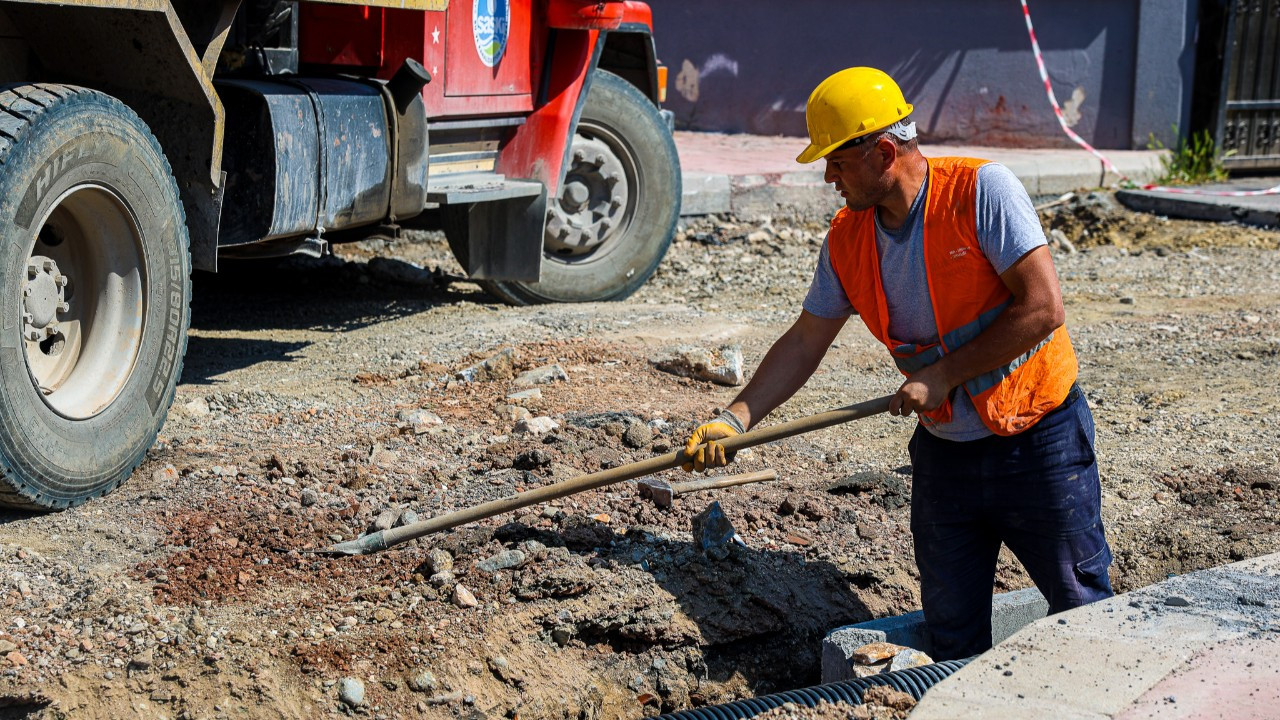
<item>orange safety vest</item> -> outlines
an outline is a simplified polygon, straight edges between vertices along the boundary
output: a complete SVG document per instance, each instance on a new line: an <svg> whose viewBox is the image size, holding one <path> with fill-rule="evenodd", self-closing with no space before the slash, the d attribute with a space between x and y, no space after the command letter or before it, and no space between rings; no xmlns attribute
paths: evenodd
<svg viewBox="0 0 1280 720"><path fill-rule="evenodd" d="M925 200L923 242L927 287L940 341L926 346L897 342L888 336L889 321L875 234L874 208L857 213L843 207L832 220L827 244L832 265L850 301L874 337L885 344L902 373L907 376L936 361L946 353L974 339L998 317L1011 301L1012 295L981 250L976 230L976 199L977 169L988 161L964 158L930 158L928 192ZM1065 327L1060 327L1029 351L1010 362L962 383L984 424L996 435L1012 435L1027 429L1065 399L1077 375L1077 361ZM950 397L938 409L920 414L921 422L928 425L947 423L951 418Z"/></svg>

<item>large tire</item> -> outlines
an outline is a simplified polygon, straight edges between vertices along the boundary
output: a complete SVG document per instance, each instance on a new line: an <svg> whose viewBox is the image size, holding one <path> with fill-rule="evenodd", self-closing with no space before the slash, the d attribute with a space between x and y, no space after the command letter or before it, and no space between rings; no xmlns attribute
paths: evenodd
<svg viewBox="0 0 1280 720"><path fill-rule="evenodd" d="M605 70L595 71L571 149L560 197L548 198L548 214L540 279L536 282L482 281L482 287L506 302L520 305L553 302L611 301L625 299L642 286L655 271L671 243L678 217L682 190L679 161L674 142L657 108L629 82Z"/></svg>
<svg viewBox="0 0 1280 720"><path fill-rule="evenodd" d="M172 402L186 344L190 295L189 239L178 188L160 146L145 124L124 104L99 92L62 85L0 86L0 283L5 289L0 298L0 505L40 510L63 509L107 493L132 473L154 441Z"/></svg>

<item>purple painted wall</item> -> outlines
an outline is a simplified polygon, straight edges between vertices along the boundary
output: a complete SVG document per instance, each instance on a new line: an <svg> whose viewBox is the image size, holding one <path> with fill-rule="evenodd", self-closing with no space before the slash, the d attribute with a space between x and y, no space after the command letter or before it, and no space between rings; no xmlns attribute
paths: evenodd
<svg viewBox="0 0 1280 720"><path fill-rule="evenodd" d="M811 89L831 72L854 65L871 65L886 70L900 83L926 141L1024 147L1063 147L1071 144L1058 126L1039 79L1018 0L733 0L652 0L658 56L671 69L666 107L675 112L678 128L763 134L805 135L803 108ZM1147 131L1134 125L1134 106L1141 0L1031 0L1030 5L1055 92L1076 132L1101 148L1128 148ZM1169 129L1165 116L1158 113L1152 122L1158 134ZM1183 113L1185 100L1170 98L1176 112Z"/></svg>

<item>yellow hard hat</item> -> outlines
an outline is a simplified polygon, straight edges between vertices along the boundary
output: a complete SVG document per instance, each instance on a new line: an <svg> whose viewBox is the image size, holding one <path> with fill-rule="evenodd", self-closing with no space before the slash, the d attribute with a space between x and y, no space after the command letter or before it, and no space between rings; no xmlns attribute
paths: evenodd
<svg viewBox="0 0 1280 720"><path fill-rule="evenodd" d="M907 103L899 87L890 76L880 70L868 67L853 67L838 72L824 79L811 94L806 105L806 121L810 143L796 159L801 163L808 163L818 160L848 141L883 129L907 117L913 110L913 105Z"/></svg>

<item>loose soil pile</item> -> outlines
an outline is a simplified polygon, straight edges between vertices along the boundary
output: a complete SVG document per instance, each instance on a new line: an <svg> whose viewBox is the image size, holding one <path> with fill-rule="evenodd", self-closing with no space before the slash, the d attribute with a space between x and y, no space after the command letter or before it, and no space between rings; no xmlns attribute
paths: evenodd
<svg viewBox="0 0 1280 720"><path fill-rule="evenodd" d="M338 258L238 266L196 280L193 330L182 385L161 441L129 483L107 498L55 516L8 514L0 535L0 704L10 717L408 717L633 718L816 683L821 636L835 626L915 609L920 602L908 528L907 419L879 417L740 453L733 472L775 468L780 481L678 498L671 509L656 508L625 483L469 526L374 556L332 559L309 553L410 512L424 518L678 448L694 425L728 402L734 390L658 370L652 360L675 345L740 345L749 370L798 313L825 228L808 221L702 218L685 223L657 276L627 303L507 309L463 281L438 232L340 246ZM1101 193L1044 211L1045 225L1065 237L1056 254L1084 388L1097 420L1105 518L1116 558L1112 580L1121 592L1180 573L1280 550L1277 418L1280 333L1280 234L1255 228L1169 220L1129 213ZM781 421L893 392L901 379L856 320L840 337L810 384L768 421ZM708 556L695 546L690 520L716 500L744 542ZM539 386L535 396L509 400L518 373L558 363L568 378ZM1031 584L1013 558L1001 556L997 591ZM456 373L505 350L512 351L470 382ZM520 433L541 416L554 428Z"/></svg>

